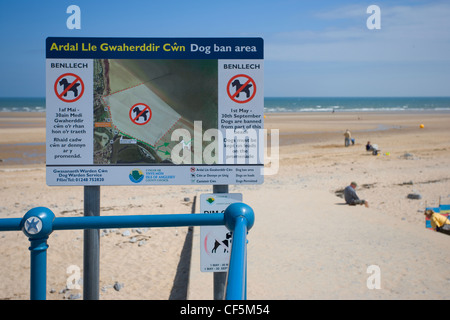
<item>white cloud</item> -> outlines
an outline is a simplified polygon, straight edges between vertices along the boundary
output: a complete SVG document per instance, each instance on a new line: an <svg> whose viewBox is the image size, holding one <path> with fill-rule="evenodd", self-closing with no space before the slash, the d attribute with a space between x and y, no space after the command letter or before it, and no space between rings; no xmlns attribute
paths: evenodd
<svg viewBox="0 0 450 320"><path fill-rule="evenodd" d="M381 62L401 62L450 61L450 14L450 5L441 3L418 6L399 6L393 7L381 6L381 30L368 30L366 26L366 20L370 15L365 12L367 8L353 5L317 14L318 19L326 20L328 27L318 31L305 30L280 33L265 40L265 58L269 61L307 61L356 62L372 61ZM333 27L332 22L339 19L351 19L351 25L344 28Z"/></svg>
<svg viewBox="0 0 450 320"><path fill-rule="evenodd" d="M322 12L315 13L315 17L326 20L347 19L360 19L362 14L365 14L367 7L363 5L359 4L353 4L349 5Z"/></svg>

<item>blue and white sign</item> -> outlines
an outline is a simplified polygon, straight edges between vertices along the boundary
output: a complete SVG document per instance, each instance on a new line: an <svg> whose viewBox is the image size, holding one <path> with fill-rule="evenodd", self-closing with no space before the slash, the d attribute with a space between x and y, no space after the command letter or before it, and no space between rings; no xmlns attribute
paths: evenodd
<svg viewBox="0 0 450 320"><path fill-rule="evenodd" d="M264 125L263 40L259 38L46 38L46 99L47 129L46 156L48 185L147 185L170 184L188 185L203 184L259 184L263 182L264 151Z"/></svg>
<svg viewBox="0 0 450 320"><path fill-rule="evenodd" d="M232 243L232 232L228 230L225 226L200 226L200 267L202 272L226 272L228 269L229 262ZM236 202L242 202L242 194L238 193L219 193L215 194L200 194L200 209L201 213L219 213L224 212L229 205Z"/></svg>

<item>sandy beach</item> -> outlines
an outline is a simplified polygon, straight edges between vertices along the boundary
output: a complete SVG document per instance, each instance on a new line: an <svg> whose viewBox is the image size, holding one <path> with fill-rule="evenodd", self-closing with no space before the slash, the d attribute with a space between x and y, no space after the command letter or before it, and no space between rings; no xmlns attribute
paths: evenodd
<svg viewBox="0 0 450 320"><path fill-rule="evenodd" d="M279 131L280 142L279 159L272 159L271 165L279 167L277 174L266 176L264 185L230 186L230 192L242 193L244 201L254 209L256 221L248 236L248 299L450 299L448 268L450 257L448 251L449 237L426 229L423 212L426 205L437 205L441 197L442 203L450 204L450 132L448 128L450 113L428 112L353 113L349 112L323 113L266 113L265 129ZM152 228L143 230L119 229L102 233L100 255L100 299L212 299L212 274L198 272L198 228ZM37 206L49 207L57 217L83 216L83 187L48 187L45 182L45 113L0 113L0 218L20 218L30 209ZM101 187L101 215L179 213L192 213L197 195L212 192L212 186L153 186L149 187ZM55 231L49 238L48 261L47 300L81 299L82 287L66 290L66 282L74 267L82 272L83 231ZM29 241L22 232L1 232L0 237L0 299L29 299ZM352 181L358 182L357 195L369 202L370 208L346 206L339 194ZM381 277L381 288L368 289L369 266L378 266ZM381 151L376 157L364 149L368 140L379 146ZM344 148L344 132L348 128L356 144ZM409 193L420 194L420 200L407 199ZM113 288L116 283L122 285L119 291Z"/></svg>

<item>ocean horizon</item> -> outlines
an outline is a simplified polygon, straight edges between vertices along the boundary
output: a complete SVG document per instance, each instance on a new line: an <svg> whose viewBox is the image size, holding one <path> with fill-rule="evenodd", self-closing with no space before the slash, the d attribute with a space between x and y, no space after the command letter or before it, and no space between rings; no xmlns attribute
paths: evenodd
<svg viewBox="0 0 450 320"><path fill-rule="evenodd" d="M355 112L400 111L450 111L450 97L264 97L264 113L301 112ZM0 112L45 112L45 97L39 97L33 98L27 97L23 98L19 97L13 98L14 97L0 98Z"/></svg>

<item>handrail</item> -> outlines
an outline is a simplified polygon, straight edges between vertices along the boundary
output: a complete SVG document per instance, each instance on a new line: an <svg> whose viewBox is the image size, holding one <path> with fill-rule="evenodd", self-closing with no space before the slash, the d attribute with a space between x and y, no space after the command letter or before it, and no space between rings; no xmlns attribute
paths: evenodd
<svg viewBox="0 0 450 320"><path fill-rule="evenodd" d="M228 300L242 300L246 299L246 290L247 286L246 282L247 278L247 233L252 227L254 223L254 212L250 206L240 203L233 203L227 207L224 213L225 217L225 224L227 228L233 232L233 238L228 272L227 285L225 299Z"/></svg>
<svg viewBox="0 0 450 320"><path fill-rule="evenodd" d="M21 229L20 225L22 221L22 218L8 218L4 219L0 219L0 231L20 231Z"/></svg>
<svg viewBox="0 0 450 320"><path fill-rule="evenodd" d="M215 214L195 214L141 215L96 216L76 217L56 217L52 222L52 231L61 230L94 229L124 228L135 227L170 227L191 226L214 225L224 225L224 213L217 213ZM0 231L19 231L23 229L23 218L9 218L5 219L0 219ZM43 208L44 210L47 208L38 207L31 210Z"/></svg>
<svg viewBox="0 0 450 320"><path fill-rule="evenodd" d="M50 209L43 207L37 207L30 210L21 218L10 218L0 219L0 231L18 231L22 230L29 239L31 244L29 248L31 256L30 285L30 300L46 300L47 259L46 252L48 247L47 240L50 234L56 230L127 228L134 227L172 227L191 226L224 225L233 233L233 238L225 298L229 300L241 300L246 299L246 274L247 242L246 238L248 230L253 226L254 220L253 209L244 203L232 203L223 213L205 214L171 214L149 215L131 215L68 217L56 217Z"/></svg>

